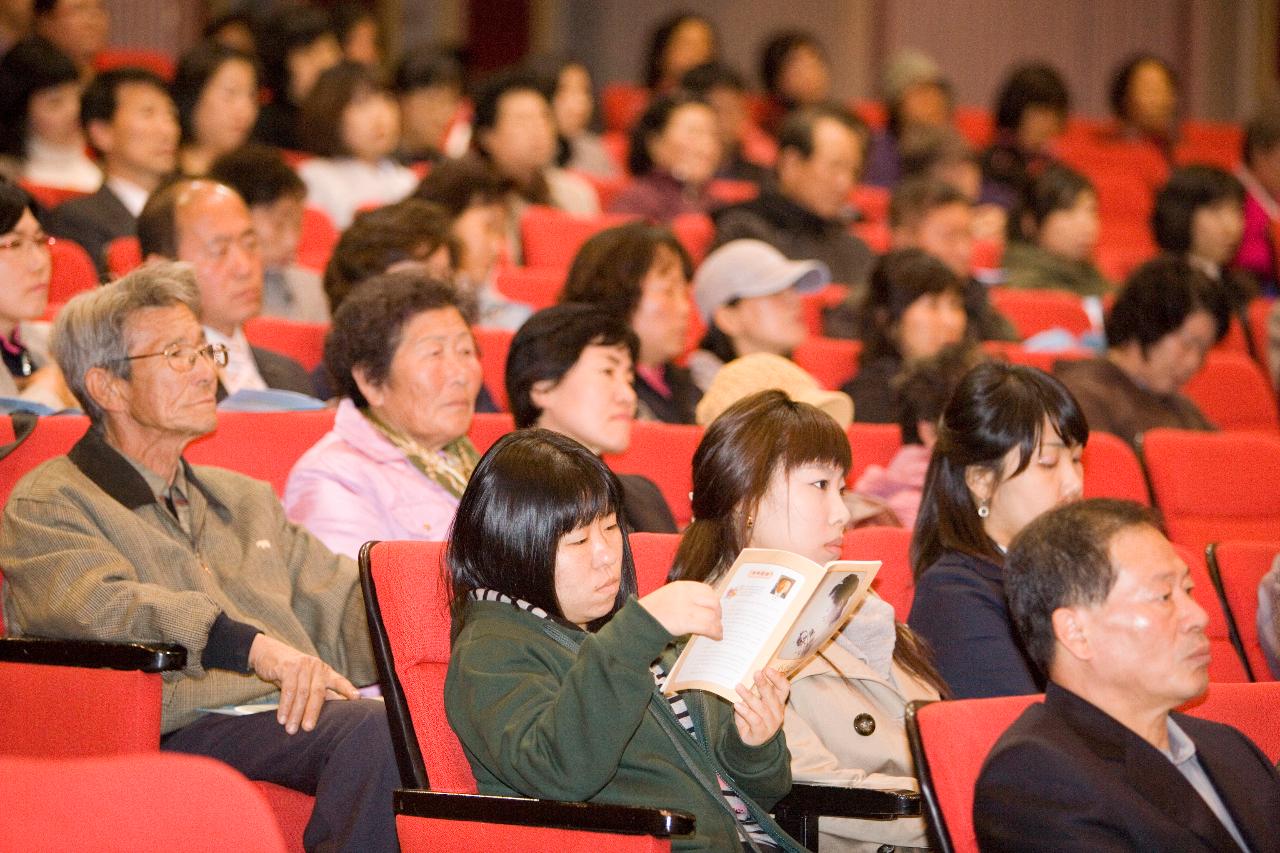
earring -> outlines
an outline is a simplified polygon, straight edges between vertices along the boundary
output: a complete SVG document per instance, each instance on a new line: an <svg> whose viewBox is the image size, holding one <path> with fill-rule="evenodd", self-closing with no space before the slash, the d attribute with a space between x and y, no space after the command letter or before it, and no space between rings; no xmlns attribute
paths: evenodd
<svg viewBox="0 0 1280 853"><path fill-rule="evenodd" d="M977 513L979 517L984 519L988 517L990 513L989 506L985 503L978 506Z"/></svg>

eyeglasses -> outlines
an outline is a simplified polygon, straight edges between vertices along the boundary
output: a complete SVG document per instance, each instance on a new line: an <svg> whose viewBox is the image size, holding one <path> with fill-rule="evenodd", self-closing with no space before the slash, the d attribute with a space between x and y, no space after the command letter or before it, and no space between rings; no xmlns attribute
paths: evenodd
<svg viewBox="0 0 1280 853"><path fill-rule="evenodd" d="M220 344L206 344L198 347L186 345L173 345L160 352L128 356L118 361L128 361L156 357L164 357L169 367L177 373L185 373L192 370L198 357L202 356L218 367L226 367L229 360L229 352L227 346Z"/></svg>
<svg viewBox="0 0 1280 853"><path fill-rule="evenodd" d="M38 233L29 237L18 235L0 239L0 253L13 252L19 251L25 246L40 250L49 250L54 243L56 239L42 233Z"/></svg>

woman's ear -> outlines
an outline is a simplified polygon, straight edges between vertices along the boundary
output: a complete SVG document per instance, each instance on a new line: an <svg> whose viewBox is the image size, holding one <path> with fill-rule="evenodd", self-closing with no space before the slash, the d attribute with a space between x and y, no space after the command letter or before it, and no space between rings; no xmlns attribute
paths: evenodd
<svg viewBox="0 0 1280 853"><path fill-rule="evenodd" d="M996 471L989 467L980 465L970 465L965 470L965 482L977 505L981 506L990 502L992 498L997 485L996 478Z"/></svg>
<svg viewBox="0 0 1280 853"><path fill-rule="evenodd" d="M354 365L351 370L352 376L359 390L371 407L378 408L382 406L386 398L386 394L382 385L374 382L370 379L367 371L363 365Z"/></svg>

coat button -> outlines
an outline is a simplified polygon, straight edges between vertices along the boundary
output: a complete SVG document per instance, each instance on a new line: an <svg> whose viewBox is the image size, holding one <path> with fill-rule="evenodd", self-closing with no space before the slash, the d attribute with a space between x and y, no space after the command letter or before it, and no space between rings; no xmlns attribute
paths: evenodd
<svg viewBox="0 0 1280 853"><path fill-rule="evenodd" d="M855 730L859 735L868 736L872 734L875 730L876 726L874 718L870 714L862 713L856 716L853 723Z"/></svg>

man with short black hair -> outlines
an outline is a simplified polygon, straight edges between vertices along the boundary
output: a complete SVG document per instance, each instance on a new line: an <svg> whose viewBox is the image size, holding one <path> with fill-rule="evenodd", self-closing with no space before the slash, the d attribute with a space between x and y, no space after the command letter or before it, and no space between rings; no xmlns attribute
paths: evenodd
<svg viewBox="0 0 1280 853"><path fill-rule="evenodd" d="M148 70L126 67L97 74L82 96L80 120L89 143L105 174L102 187L91 195L66 202L50 212L46 225L51 234L73 240L88 251L103 278L107 275L106 249L111 240L136 234L136 221L149 197L175 168L180 132L176 109L163 80Z"/></svg>
<svg viewBox="0 0 1280 853"><path fill-rule="evenodd" d="M1050 676L1044 702L1033 704L1001 737L987 759L977 783L973 820L983 851L1070 850L1279 851L1280 776L1259 748L1232 727L1173 712L1207 690L1210 652L1206 613L1193 598L1191 572L1159 529L1153 512L1132 502L1095 498L1051 510L1030 523L1011 543L1004 571L1009 608L1028 654Z"/></svg>

